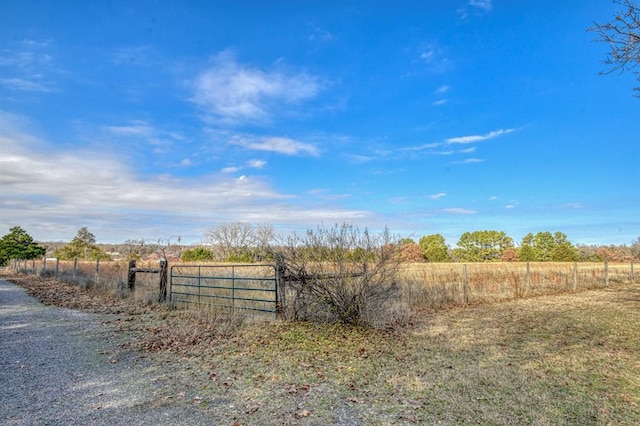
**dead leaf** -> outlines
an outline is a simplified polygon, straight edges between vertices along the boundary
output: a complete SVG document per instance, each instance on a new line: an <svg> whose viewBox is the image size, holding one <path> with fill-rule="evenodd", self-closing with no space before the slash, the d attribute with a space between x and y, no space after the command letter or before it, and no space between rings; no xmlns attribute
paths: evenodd
<svg viewBox="0 0 640 426"><path fill-rule="evenodd" d="M310 411L306 410L302 410L297 412L293 415L297 418L301 418L308 417L312 414Z"/></svg>

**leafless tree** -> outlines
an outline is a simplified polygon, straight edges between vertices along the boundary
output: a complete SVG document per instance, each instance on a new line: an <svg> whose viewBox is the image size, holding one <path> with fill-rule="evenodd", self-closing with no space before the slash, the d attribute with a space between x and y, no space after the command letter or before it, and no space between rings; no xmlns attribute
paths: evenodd
<svg viewBox="0 0 640 426"><path fill-rule="evenodd" d="M248 261L261 260L274 235L273 228L269 225L258 226L247 223L236 222L234 223L224 223L212 228L205 232L204 237L205 241L215 247L220 253L222 260L227 261Z"/></svg>
<svg viewBox="0 0 640 426"><path fill-rule="evenodd" d="M609 45L610 50L604 62L609 68L602 74L608 74L617 71L621 72L629 71L636 75L640 82L640 71L636 69L640 63L640 6L631 0L613 0L624 9L617 13L613 20L604 24L595 23L595 25L587 30L597 33L595 41L603 42ZM640 86L634 88L635 96L640 97Z"/></svg>

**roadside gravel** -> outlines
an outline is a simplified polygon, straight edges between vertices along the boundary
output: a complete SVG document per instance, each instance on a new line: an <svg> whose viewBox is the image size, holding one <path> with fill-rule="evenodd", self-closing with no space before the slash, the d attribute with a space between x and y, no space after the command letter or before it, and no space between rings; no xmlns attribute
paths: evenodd
<svg viewBox="0 0 640 426"><path fill-rule="evenodd" d="M0 423L7 425L192 425L217 424L189 396L191 385L187 380L174 378L170 372L177 370L175 365L170 369L157 357L152 359L141 353L122 344L125 337L117 334L115 329L104 324L113 319L113 315L97 314L44 305L27 294L23 289L0 278Z"/></svg>

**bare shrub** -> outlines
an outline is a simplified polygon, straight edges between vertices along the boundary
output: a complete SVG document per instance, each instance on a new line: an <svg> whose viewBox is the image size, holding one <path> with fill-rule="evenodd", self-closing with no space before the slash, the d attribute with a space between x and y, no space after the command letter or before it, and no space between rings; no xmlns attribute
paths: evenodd
<svg viewBox="0 0 640 426"><path fill-rule="evenodd" d="M273 248L274 255L283 265L289 291L287 298L288 316L293 319L338 322L346 324L376 327L382 326L386 318L394 318L389 312L396 311L397 318L402 316L397 306L401 298L401 291L395 280L399 262L394 242L388 230L374 236L366 230L362 231L352 225L344 224L327 228L321 225L315 230L308 230L305 236L291 235L277 247Z"/></svg>

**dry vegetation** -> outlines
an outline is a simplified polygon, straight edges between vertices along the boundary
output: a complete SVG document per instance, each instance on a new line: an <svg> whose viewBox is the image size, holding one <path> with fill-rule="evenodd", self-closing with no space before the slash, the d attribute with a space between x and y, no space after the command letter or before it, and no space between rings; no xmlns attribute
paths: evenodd
<svg viewBox="0 0 640 426"><path fill-rule="evenodd" d="M441 265L441 273L425 267L405 271L413 280L413 297L426 303L417 305L411 325L398 329L372 330L336 325L254 320L219 315L218 310L186 312L148 304L143 307L115 293L105 299L103 291L31 277L18 279L30 292L49 303L71 307L85 307L102 312L116 312L105 326L115 327L130 340L128 345L147 351L152 359L161 359L176 378L176 389L159 394L159 404L190 403L222 424L540 424L639 424L640 416L640 284L621 283L628 274L628 267L617 276L610 267L610 286L589 291L512 300L499 303L458 306L460 292L452 283L447 294L439 290L423 295L429 284L419 291L417 281L433 275L432 282L453 283L462 276L458 264ZM469 265L467 272L471 292L495 295L494 301L513 298L514 279L519 287L522 264L508 270L499 265ZM566 291L566 273L573 282L572 264L566 272L556 266L538 274L554 278L548 286L551 292ZM602 268L581 265L579 273L601 279ZM488 277L489 268L498 266L502 273ZM433 310L437 299L449 307Z"/></svg>

